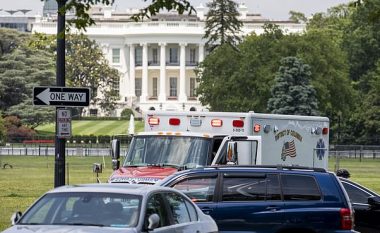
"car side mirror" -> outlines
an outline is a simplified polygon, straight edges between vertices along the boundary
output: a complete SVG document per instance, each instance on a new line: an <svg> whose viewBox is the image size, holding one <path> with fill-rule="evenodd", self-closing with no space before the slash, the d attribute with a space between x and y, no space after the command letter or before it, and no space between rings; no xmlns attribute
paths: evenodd
<svg viewBox="0 0 380 233"><path fill-rule="evenodd" d="M227 164L237 164L237 142L228 142L227 147L227 151L226 158Z"/></svg>
<svg viewBox="0 0 380 233"><path fill-rule="evenodd" d="M380 197L374 196L373 197L369 197L368 199L368 203L372 209L380 209Z"/></svg>
<svg viewBox="0 0 380 233"><path fill-rule="evenodd" d="M11 224L14 225L18 222L22 215L22 212L18 211L14 213L13 213L10 219L11 220Z"/></svg>
<svg viewBox="0 0 380 233"><path fill-rule="evenodd" d="M111 148L112 162L112 166L113 170L115 170L119 169L120 165L120 160L119 162L120 154L120 140L116 139L113 139L111 143Z"/></svg>
<svg viewBox="0 0 380 233"><path fill-rule="evenodd" d="M149 216L148 219L148 230L153 230L157 228L159 226L160 218L158 214L153 214Z"/></svg>

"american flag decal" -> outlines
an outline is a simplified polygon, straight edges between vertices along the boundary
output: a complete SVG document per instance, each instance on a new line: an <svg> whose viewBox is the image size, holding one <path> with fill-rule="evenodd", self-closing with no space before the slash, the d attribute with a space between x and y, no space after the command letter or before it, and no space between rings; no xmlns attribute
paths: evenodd
<svg viewBox="0 0 380 233"><path fill-rule="evenodd" d="M287 156L294 157L296 156L296 149L295 145L294 140L293 140L289 142L285 142L282 148L282 150L281 157L283 161L285 161Z"/></svg>

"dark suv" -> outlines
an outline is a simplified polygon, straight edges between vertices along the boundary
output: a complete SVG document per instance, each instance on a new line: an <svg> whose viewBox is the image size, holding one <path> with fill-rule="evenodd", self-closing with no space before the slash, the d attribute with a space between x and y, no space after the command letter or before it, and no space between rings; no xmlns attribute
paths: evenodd
<svg viewBox="0 0 380 233"><path fill-rule="evenodd" d="M353 232L353 212L346 193L337 177L333 173L327 172L323 169L313 169L302 167L260 166L249 167L245 166L224 166L220 167L209 167L183 171L172 175L161 181L157 185L173 187L188 195L204 212L211 215L217 223L220 231L271 233L343 233Z"/></svg>

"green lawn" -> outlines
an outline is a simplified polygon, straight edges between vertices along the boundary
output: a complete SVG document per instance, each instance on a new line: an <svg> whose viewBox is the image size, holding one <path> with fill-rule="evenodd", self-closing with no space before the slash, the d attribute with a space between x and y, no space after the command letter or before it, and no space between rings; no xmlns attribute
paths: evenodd
<svg viewBox="0 0 380 233"><path fill-rule="evenodd" d="M125 120L79 120L73 120L72 123L72 135L111 135L124 134L128 134L129 121ZM55 122L50 124L43 125L36 128L37 132L42 135L50 134L54 134L55 130ZM135 121L135 132L143 131L144 124L140 121Z"/></svg>
<svg viewBox="0 0 380 233"><path fill-rule="evenodd" d="M0 156L0 164L8 163L13 165L13 169L7 168L6 169L0 168L0 231L10 226L10 216L17 210L24 211L29 206L41 195L54 187L54 157L32 156ZM105 157L71 157L66 157L67 167L69 169L67 173L68 179L67 183L71 184L88 183L94 183L97 179L92 171L92 163L104 163L105 167L99 177L101 181L106 182L111 172L111 158ZM377 171L380 166L380 160L367 159L360 162L358 159L340 160L340 168L347 168L351 173L351 179L360 183L379 193L380 193L380 172ZM335 166L335 160L330 160L329 169L333 170Z"/></svg>

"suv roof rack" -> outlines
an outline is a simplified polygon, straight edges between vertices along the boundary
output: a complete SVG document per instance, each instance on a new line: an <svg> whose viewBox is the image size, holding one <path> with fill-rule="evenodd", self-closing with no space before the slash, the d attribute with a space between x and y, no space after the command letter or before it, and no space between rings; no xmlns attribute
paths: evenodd
<svg viewBox="0 0 380 233"><path fill-rule="evenodd" d="M290 165L219 165L217 166L209 166L212 168L217 168L215 169L222 168L231 168L235 167L240 168L269 168L281 170L287 169L288 170L309 170L317 172L325 172L327 171L323 168L317 168L302 166L294 165L288 166Z"/></svg>

